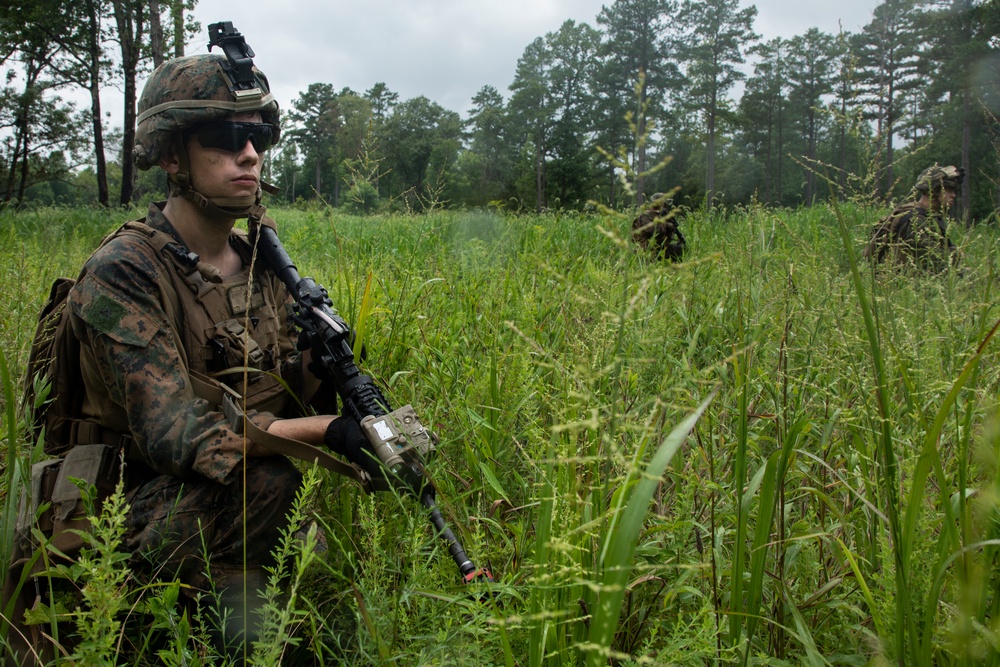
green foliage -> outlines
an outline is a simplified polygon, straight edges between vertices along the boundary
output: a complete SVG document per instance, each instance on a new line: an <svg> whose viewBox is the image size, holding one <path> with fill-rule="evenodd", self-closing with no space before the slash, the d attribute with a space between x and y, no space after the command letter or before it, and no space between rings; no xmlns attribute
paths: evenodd
<svg viewBox="0 0 1000 667"><path fill-rule="evenodd" d="M959 233L963 270L936 277L872 273L851 258L882 211L847 204L840 208L693 212L681 224L692 253L682 265L653 264L626 243L630 219L617 215L457 213L355 217L332 211L271 208L295 263L326 286L346 321L365 323L366 367L394 404L410 403L442 440L429 467L443 512L477 565L490 567L498 583L465 588L418 505L391 495L362 496L338 478L311 479L296 512L325 526L327 554L313 551L314 532L286 536L270 591L261 661L294 649L332 664L583 665L613 656L615 664L997 664L1000 453L996 324L996 230L983 227ZM113 521L92 549L85 581L94 586L85 617L115 637L111 647L87 635L94 661L222 664L210 649L199 618L179 608L177 585L142 583L123 569L111 538ZM3 215L2 347L14 387L34 316L53 276L74 274L85 255L118 221L82 211L50 210ZM31 452L5 421L6 460Z"/></svg>
<svg viewBox="0 0 1000 667"><path fill-rule="evenodd" d="M20 489L26 485L26 467L18 449L20 443L21 423L16 414L17 404L5 353L0 347L0 380L5 410L3 424L7 427L3 437L6 441L5 462L3 484L2 522L0 529L0 581L5 581L13 553L14 532L18 512L19 494L9 492L10 489Z"/></svg>

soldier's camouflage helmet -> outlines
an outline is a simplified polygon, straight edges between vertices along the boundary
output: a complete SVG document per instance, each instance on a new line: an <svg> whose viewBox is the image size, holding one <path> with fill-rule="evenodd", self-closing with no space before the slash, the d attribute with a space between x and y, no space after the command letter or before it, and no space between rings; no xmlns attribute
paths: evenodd
<svg viewBox="0 0 1000 667"><path fill-rule="evenodd" d="M253 71L256 86L248 90L236 90L223 67L227 60L224 55L211 53L181 57L165 62L153 71L146 83L139 101L134 156L136 167L145 170L157 165L169 145L174 133L199 124L221 120L233 114L260 111L263 121L274 126L274 141L278 140L280 132L278 104L271 94L267 78L254 66Z"/></svg>
<svg viewBox="0 0 1000 667"><path fill-rule="evenodd" d="M652 210L659 210L671 204L672 203L670 197L666 194L662 192L655 192L649 199L648 207Z"/></svg>
<svg viewBox="0 0 1000 667"><path fill-rule="evenodd" d="M957 191L961 185L964 177L964 169L953 166L940 166L936 164L921 172L914 186L915 191L923 193L945 189Z"/></svg>

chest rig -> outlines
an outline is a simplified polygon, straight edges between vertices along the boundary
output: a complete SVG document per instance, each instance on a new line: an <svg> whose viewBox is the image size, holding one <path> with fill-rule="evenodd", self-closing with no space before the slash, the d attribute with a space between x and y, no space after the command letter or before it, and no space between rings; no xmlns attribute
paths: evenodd
<svg viewBox="0 0 1000 667"><path fill-rule="evenodd" d="M298 387L303 400L308 401L319 385L303 372L301 355L295 351L293 340L280 334L288 325L285 289L279 278L266 267L252 263L252 249L245 233L237 231L229 238L249 269L226 281L214 267L202 262L172 237L139 221L127 223L119 233L139 234L173 270L168 272L174 289L167 291L167 313L175 330L181 333L188 358L190 378L196 395L220 407L234 430L275 453L318 464L334 472L352 478L369 493L380 486L360 467L340 460L316 446L268 433L242 417L251 409L279 414L294 400L286 390L286 386ZM258 217L252 224L263 224Z"/></svg>
<svg viewBox="0 0 1000 667"><path fill-rule="evenodd" d="M181 338L196 394L218 404L219 383L224 384L229 394L238 393L244 409L280 413L289 399L281 381L300 374L300 360L287 338L280 335L287 324L283 290L275 278L261 267L251 267L252 251L245 234L238 232L230 236L230 241L243 260L245 268L238 274L224 278L216 268L202 261L170 235L139 222L127 222L119 233L139 236L153 249L164 264L173 289L165 290L167 315L173 328Z"/></svg>

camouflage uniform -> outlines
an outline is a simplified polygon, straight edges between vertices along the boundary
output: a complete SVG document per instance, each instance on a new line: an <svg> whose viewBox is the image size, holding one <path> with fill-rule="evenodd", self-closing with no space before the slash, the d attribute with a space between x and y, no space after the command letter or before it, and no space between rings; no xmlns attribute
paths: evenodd
<svg viewBox="0 0 1000 667"><path fill-rule="evenodd" d="M287 510L300 483L299 473L284 457L244 459L245 442L218 407L194 395L191 372L205 375L243 364L243 353L219 334L218 320L248 323L262 373L250 374L248 418L265 431L276 416L290 416L291 401L274 378L278 377L300 390L304 380L286 314L287 292L273 274L257 269L252 281L249 270L204 287L221 293L231 312L208 317L203 307L177 305L188 288L173 266L146 243L132 236L119 235L92 255L70 297L73 331L81 342L81 364L84 380L83 418L103 427L102 441L113 442L118 433L132 436L127 547L196 585L205 569L198 556L206 550L218 565L241 563L245 546L250 564L267 564ZM151 205L145 224L176 237L176 233L156 205ZM249 247L239 234L231 237L249 267ZM244 545L242 507L244 492L247 498Z"/></svg>
<svg viewBox="0 0 1000 667"><path fill-rule="evenodd" d="M896 207L891 213L876 224L863 254L865 258L876 263L886 262L896 266L911 267L934 273L942 272L958 260L957 249L947 235L947 220L945 212L939 208L944 190L957 191L965 174L961 169L950 166L942 167L934 165L922 171L908 199ZM934 211L920 204L920 199L925 195L930 195L932 202L939 202Z"/></svg>
<svg viewBox="0 0 1000 667"><path fill-rule="evenodd" d="M632 237L634 242L644 250L649 252L655 259L663 258L673 261L680 261L686 248L686 242L678 227L677 213L676 209L672 209L671 200L660 193L653 196L653 205L634 219L632 226Z"/></svg>
<svg viewBox="0 0 1000 667"><path fill-rule="evenodd" d="M865 256L877 262L887 261L897 266L910 266L929 272L941 272L957 259L957 249L947 235L947 223L944 214L930 212L913 201L901 203L883 222L884 230L882 234L875 234L865 251Z"/></svg>
<svg viewBox="0 0 1000 667"><path fill-rule="evenodd" d="M270 564L302 476L285 456L246 456L251 443L242 435L245 418L264 431L278 418L298 416L285 385L308 403L310 396L328 397L323 404L312 403L320 414L334 414L336 397L305 372L288 316L289 295L280 280L260 262L254 266L245 233L233 230L228 241L242 260L243 270L227 277L186 250L179 234L156 203L141 224L127 223L90 257L67 301L73 335L78 339L83 391L81 414L74 417L71 445L115 445L126 451L125 482L129 506L125 543L139 565L148 565L151 574L166 579L177 577L198 589L205 585L206 568L220 597L220 608L235 610L234 621L222 623L223 651L242 645L256 629L256 616L240 618L244 604L254 605L242 592L259 589L261 568ZM226 120L237 114L260 114L261 123L272 125L271 138L280 136L279 110L263 74L253 66L250 51L238 45L226 55L205 54L168 60L152 73L139 100L134 158L139 169L156 167L172 145L178 169L170 174L171 198L182 196L213 217L263 219L260 187L254 195L209 198L194 189L182 133L198 125ZM221 392L215 377L228 369L221 377L242 396L242 406L220 410ZM52 655L51 644L35 647L45 655Z"/></svg>

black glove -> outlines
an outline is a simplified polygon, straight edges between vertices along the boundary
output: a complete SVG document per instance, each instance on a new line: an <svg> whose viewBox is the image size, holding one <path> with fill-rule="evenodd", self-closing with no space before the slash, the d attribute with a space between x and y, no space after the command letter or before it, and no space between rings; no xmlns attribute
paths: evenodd
<svg viewBox="0 0 1000 667"><path fill-rule="evenodd" d="M338 417L331 422L324 435L324 444L332 451L343 456L352 463L359 465L374 479L384 478L384 470L359 424L349 417Z"/></svg>

